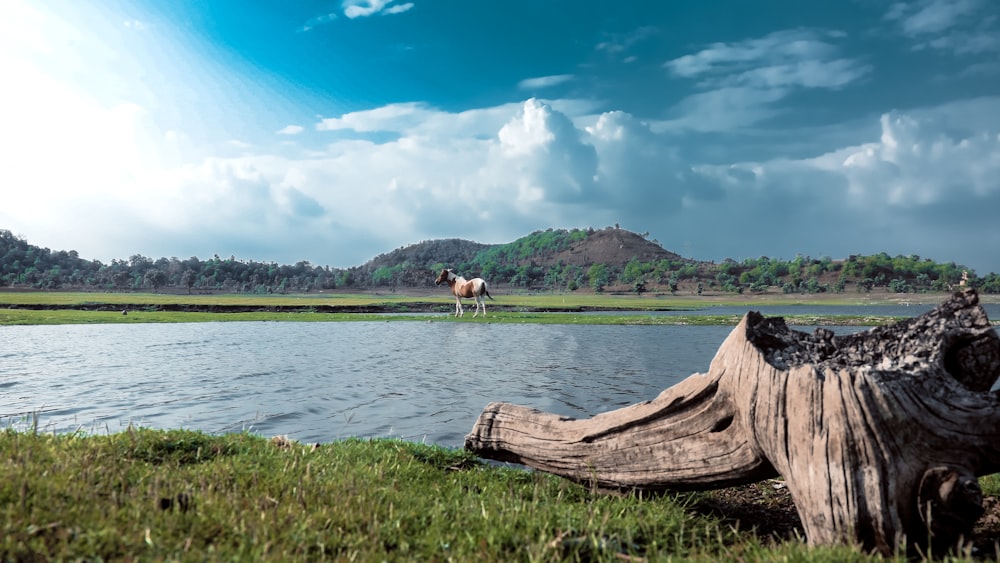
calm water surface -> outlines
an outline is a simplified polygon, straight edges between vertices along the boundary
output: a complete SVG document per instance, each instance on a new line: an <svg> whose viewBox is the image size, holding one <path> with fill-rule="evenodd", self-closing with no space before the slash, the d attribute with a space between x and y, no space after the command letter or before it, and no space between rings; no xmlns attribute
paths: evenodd
<svg viewBox="0 0 1000 563"><path fill-rule="evenodd" d="M585 326L440 322L396 322L300 323L294 322L23 326L0 327L0 423L24 427L37 420L39 428L53 431L118 432L132 424L156 428L188 428L214 433L248 430L266 436L283 434L305 442L326 442L347 437L397 437L459 447L483 407L491 401L513 402L568 416L585 417L652 398L693 373L704 372L732 326ZM846 333L864 329L834 326L835 332ZM719 307L704 312L726 315ZM788 314L761 309L764 314Z"/></svg>

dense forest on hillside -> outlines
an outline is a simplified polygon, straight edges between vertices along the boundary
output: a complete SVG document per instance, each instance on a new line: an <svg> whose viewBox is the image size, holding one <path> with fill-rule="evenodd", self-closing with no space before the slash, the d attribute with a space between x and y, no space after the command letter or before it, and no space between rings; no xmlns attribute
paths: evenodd
<svg viewBox="0 0 1000 563"><path fill-rule="evenodd" d="M859 291L902 293L951 290L964 283L986 293L1000 293L1000 275L992 273L979 278L974 271L954 263L940 263L914 255L892 257L885 253L837 260L799 256L790 261L763 257L717 263L685 259L662 248L658 243L616 226L603 229L551 229L535 232L507 244L489 245L458 239L424 241L376 257L361 266L344 269L313 265L306 261L283 265L214 256L208 259L148 258L139 254L107 264L79 257L77 252L36 247L7 230L0 230L0 287L58 290L277 293L343 290L369 290L432 287L437 270L448 267L468 277L481 276L499 288L528 291L703 292L767 292L804 293Z"/></svg>

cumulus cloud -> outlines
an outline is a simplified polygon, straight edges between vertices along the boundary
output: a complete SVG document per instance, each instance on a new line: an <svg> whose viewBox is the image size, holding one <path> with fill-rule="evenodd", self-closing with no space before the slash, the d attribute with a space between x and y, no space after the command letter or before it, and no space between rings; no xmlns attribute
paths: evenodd
<svg viewBox="0 0 1000 563"><path fill-rule="evenodd" d="M296 135L304 131L304 127L297 125L289 125L277 131L276 133L282 135Z"/></svg>
<svg viewBox="0 0 1000 563"><path fill-rule="evenodd" d="M887 112L878 119L876 136L801 159L778 158L725 164L688 163L679 153L674 135L659 132L627 112L613 111L595 115L588 126L578 127L568 115L540 100L456 113L425 107L385 107L360 116L338 118L362 128L374 114L379 128L400 132L399 137L387 142L335 141L320 155L307 159L250 156L216 161L186 171L183 190L172 204L154 207L185 210L161 223L163 228L195 231L210 223L212 229L255 232L263 245L270 237L316 239L314 228L367 239L351 249L322 235L312 244L329 246L320 262L351 266L405 242L455 236L490 242L504 242L541 227L611 224L626 216L672 249L701 259L742 258L746 254L791 257L800 252L838 257L853 253L912 253L974 265L1000 261L1000 237L994 226L1000 194L1000 98L986 98L932 108ZM728 232L740 233L735 240L707 232L722 223ZM977 240L973 248L960 241Z"/></svg>
<svg viewBox="0 0 1000 563"><path fill-rule="evenodd" d="M500 153L507 159L507 164L518 171L521 197L535 198L558 202L572 201L576 198L586 197L592 189L597 160L593 147L582 142L579 131L565 115L534 99L529 99L518 114L499 130L498 134Z"/></svg>
<svg viewBox="0 0 1000 563"><path fill-rule="evenodd" d="M154 205L128 213L140 217L151 238L185 239L187 233L199 232L219 240L243 240L244 247L260 248L299 237L296 248L310 247L313 262L354 265L403 242L448 236L507 241L539 227L612 223L629 208L665 214L678 210L689 168L679 165L675 172L652 144L661 142L645 126L626 114L607 114L590 130L576 127L570 117L541 100L530 99L522 103L455 113L414 106L387 107L337 118L336 125L398 131L399 137L380 143L357 140L332 141L323 152L306 158L251 155L225 159L215 158L161 175L153 192L161 199ZM319 233L359 233L367 242L352 249ZM645 166L659 161L657 171L643 172L628 165ZM667 181L657 176L673 174ZM629 159L637 153L641 162Z"/></svg>
<svg viewBox="0 0 1000 563"><path fill-rule="evenodd" d="M847 179L851 195L864 204L905 208L933 206L947 200L967 200L996 199L1000 193L1000 131L979 128L963 130L956 134L947 132L949 125L932 118L920 118L900 112L892 112L880 116L882 133L878 142L840 151L817 160L824 168L841 173Z"/></svg>
<svg viewBox="0 0 1000 563"><path fill-rule="evenodd" d="M786 256L802 251L841 257L851 253L917 253L940 260L954 260L967 265L994 264L1000 259L1000 235L995 228L995 210L1000 208L1000 128L995 117L977 123L975 115L1000 110L1000 98L991 98L917 110L888 112L879 118L880 137L804 159L779 159L697 167L701 176L713 178L724 192L723 198L688 203L684 213L677 216L678 227L691 231L708 216L742 233L740 242L760 254ZM721 242L711 242L705 236L695 251L708 255L738 257Z"/></svg>
<svg viewBox="0 0 1000 563"><path fill-rule="evenodd" d="M596 205L604 204L631 216L664 219L680 209L685 198L712 199L721 195L714 183L704 178L679 158L667 139L658 136L645 124L626 112L614 111L602 114L594 125L586 128L590 143L594 146L599 160L597 182L605 196Z"/></svg>

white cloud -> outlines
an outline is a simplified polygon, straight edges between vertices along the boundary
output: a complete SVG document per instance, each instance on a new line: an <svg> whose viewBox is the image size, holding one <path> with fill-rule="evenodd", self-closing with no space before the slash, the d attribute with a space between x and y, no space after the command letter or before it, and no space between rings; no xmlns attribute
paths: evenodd
<svg viewBox="0 0 1000 563"><path fill-rule="evenodd" d="M309 19L298 31L301 32L307 32L322 25L328 24L336 20L338 16L334 13L327 13Z"/></svg>
<svg viewBox="0 0 1000 563"><path fill-rule="evenodd" d="M369 110L348 113L336 118L324 118L315 128L320 131L332 131L346 129L362 132L391 131L404 131L426 120L426 119L435 112L422 103L396 103Z"/></svg>
<svg viewBox="0 0 1000 563"><path fill-rule="evenodd" d="M899 112L881 115L882 135L878 142L836 152L816 160L823 168L843 174L847 181L853 198L865 204L906 208L937 205L946 200L960 200L975 201L980 198L996 198L1000 193L1000 130L984 128L965 129L956 135L947 131L949 126L934 118L922 118Z"/></svg>
<svg viewBox="0 0 1000 563"><path fill-rule="evenodd" d="M838 89L856 81L871 70L871 66L861 65L852 60L840 58L833 60L806 60L789 63L757 67L722 78L720 82L724 84L743 85L760 88L788 88L792 87Z"/></svg>
<svg viewBox="0 0 1000 563"><path fill-rule="evenodd" d="M993 216L1000 203L1000 98L985 98L933 108L887 113L879 120L880 136L802 159L779 158L722 165L687 163L674 146L676 139L621 111L595 116L590 127L578 128L566 115L540 100L456 113L420 107L402 111L396 106L361 112L345 121L392 129L401 135L389 142L337 141L309 160L259 156L216 160L185 172L184 188L169 203L152 207L175 210L161 224L179 236L211 224L221 237L279 241L314 240L309 260L351 266L402 243L452 236L500 243L545 226L610 224L626 216L673 249L705 259L765 255L791 257L800 252L838 257L868 252L912 253L973 265L1000 261L1000 247ZM345 255L345 247L319 231L368 239ZM716 222L741 235L735 240L705 234ZM973 255L963 242L970 237L983 243ZM386 116L400 116L406 128L393 124Z"/></svg>
<svg viewBox="0 0 1000 563"><path fill-rule="evenodd" d="M401 4L389 7L384 13L389 14L398 14L406 12L414 7L414 3L409 2L407 3Z"/></svg>
<svg viewBox="0 0 1000 563"><path fill-rule="evenodd" d="M562 84L575 78L570 74L562 74L558 75L553 75L524 79L518 83L519 90L532 90L548 88Z"/></svg>
<svg viewBox="0 0 1000 563"><path fill-rule="evenodd" d="M685 98L675 106L674 112L678 117L653 123L652 128L657 131L681 131L686 130L706 132L729 131L750 126L776 115L779 110L772 105L787 96L787 90L776 88L765 89L746 87L723 87L716 89L691 95Z"/></svg>
<svg viewBox="0 0 1000 563"><path fill-rule="evenodd" d="M305 130L302 126L296 125L289 125L277 131L276 133L282 135L296 135L301 133Z"/></svg>
<svg viewBox="0 0 1000 563"><path fill-rule="evenodd" d="M668 139L655 134L648 125L621 111L603 113L593 126L587 128L588 140L595 148L598 159L597 180L604 204L620 212L626 211L630 217L643 218L656 222L670 216L681 207L685 198L699 199L716 197L719 192L703 182L701 177L676 155L676 151L669 143ZM601 205L600 201L595 201L593 205Z"/></svg>
<svg viewBox="0 0 1000 563"><path fill-rule="evenodd" d="M549 121L553 115L549 109L538 101L531 99L526 102L520 116L510 121L500 130L498 135L501 147L508 154L518 156L528 155L534 152L543 151L555 138L555 134L551 129Z"/></svg>
<svg viewBox="0 0 1000 563"><path fill-rule="evenodd" d="M1000 38L995 31L975 30L964 33L957 33L935 38L928 41L926 45L935 49L951 51L959 55L974 55L992 53L1000 51Z"/></svg>
<svg viewBox="0 0 1000 563"><path fill-rule="evenodd" d="M659 30L653 26L642 26L629 33L621 34L608 34L605 39L595 45L595 49L599 51L603 51L611 55L618 55L628 51L635 45L649 37L659 34Z"/></svg>
<svg viewBox="0 0 1000 563"><path fill-rule="evenodd" d="M367 17L381 12L387 14L397 14L406 12L415 6L412 2L394 5L391 5L394 0L345 0L343 3L344 15L350 19L354 19L360 17Z"/></svg>
<svg viewBox="0 0 1000 563"><path fill-rule="evenodd" d="M935 34L943 32L956 26L959 22L977 11L981 5L980 0L924 0L919 2L903 3L896 3L890 6L885 18L899 21L903 31L908 35Z"/></svg>
<svg viewBox="0 0 1000 563"><path fill-rule="evenodd" d="M421 103L409 102L392 104L373 109L347 113L337 117L323 119L315 126L318 131L350 130L361 133L387 132L413 136L427 136L443 138L472 138L483 139L496 137L498 130L508 122L510 117L522 109L522 103L515 102L484 108L476 108L455 113L442 111ZM538 100L564 115L574 118L592 113L599 102L586 100L562 99L558 100Z"/></svg>
<svg viewBox="0 0 1000 563"><path fill-rule="evenodd" d="M505 179L516 189L515 202L523 212L528 212L529 207L548 202L565 202L587 197L593 190L593 182L596 171L596 157L593 147L582 142L580 132L566 115L535 99L529 99L499 131L496 137L499 142L490 147L489 173Z"/></svg>
<svg viewBox="0 0 1000 563"><path fill-rule="evenodd" d="M687 128L699 131L720 131L746 127L777 115L782 109L775 103L799 91L807 89L842 89L871 73L872 67L856 60L838 56L838 49L831 41L844 38L840 32L819 32L808 30L783 30L763 37L732 43L715 43L693 54L683 56L666 62L663 66L677 77L697 80L697 86L705 91L689 95L676 105L672 112L679 117L655 126L659 130Z"/></svg>
<svg viewBox="0 0 1000 563"><path fill-rule="evenodd" d="M977 122L977 116L1000 115L1000 98L988 98L905 112L895 111L880 116L880 137L808 158L794 160L777 158L771 160L696 167L703 177L712 177L726 193L722 198L700 202L689 201L684 213L677 216L678 228L698 229L698 221L709 217L742 234L739 246L754 249L755 255L790 256L800 252L841 257L854 253L918 254L940 260L953 260L976 268L1000 262L1000 232L995 227L995 212L1000 206L1000 117L989 117ZM713 242L704 236L695 251L710 255L739 258L724 241Z"/></svg>
<svg viewBox="0 0 1000 563"><path fill-rule="evenodd" d="M759 38L732 43L715 43L694 54L682 56L667 62L663 65L678 76L687 77L726 75L746 68L796 62L807 60L825 60L834 57L837 51L833 45L823 39L827 37L836 37L837 34L823 34L807 30L784 30Z"/></svg>
<svg viewBox="0 0 1000 563"><path fill-rule="evenodd" d="M958 55L973 55L1000 52L1000 39L996 29L998 16L995 4L985 0L923 0L918 2L892 4L886 13L884 19L898 23L901 32L915 41L914 46L915 50L932 49L952 52Z"/></svg>

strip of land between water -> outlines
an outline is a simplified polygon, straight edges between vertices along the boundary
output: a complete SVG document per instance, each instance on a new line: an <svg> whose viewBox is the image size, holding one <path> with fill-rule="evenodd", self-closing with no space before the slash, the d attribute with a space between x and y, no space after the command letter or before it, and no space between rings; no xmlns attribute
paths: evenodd
<svg viewBox="0 0 1000 563"><path fill-rule="evenodd" d="M723 306L744 308L748 311L775 305L796 305L803 312L784 316L789 325L835 325L874 326L894 322L903 317L870 314L829 314L829 306L906 305L933 305L946 300L947 294L828 295L823 297L776 294L740 296L723 294L706 296L566 294L552 293L502 295L489 302L487 317L453 316L455 301L446 296L363 293L272 295L195 295L140 293L40 292L0 292L0 325L237 321L321 321L410 320L464 322L507 322L556 324L735 325L743 315L713 314L713 308ZM983 302L1000 302L1000 296L982 296ZM826 313L820 315L810 308L824 305Z"/></svg>

